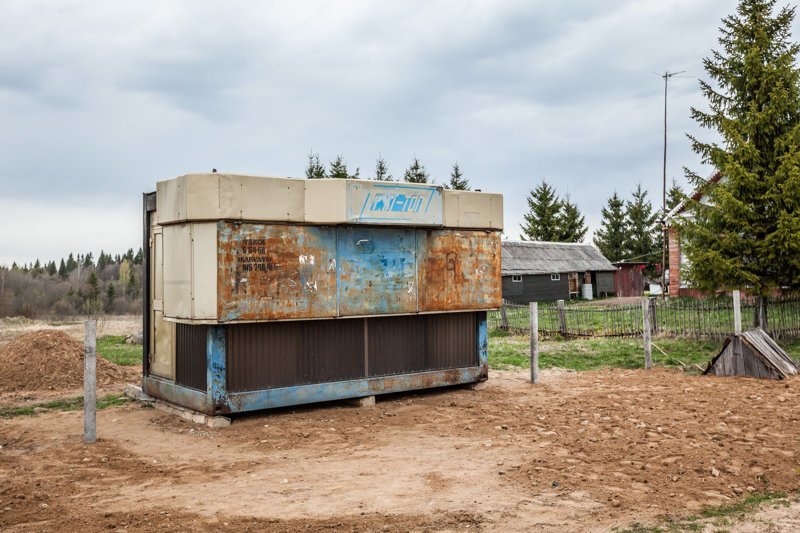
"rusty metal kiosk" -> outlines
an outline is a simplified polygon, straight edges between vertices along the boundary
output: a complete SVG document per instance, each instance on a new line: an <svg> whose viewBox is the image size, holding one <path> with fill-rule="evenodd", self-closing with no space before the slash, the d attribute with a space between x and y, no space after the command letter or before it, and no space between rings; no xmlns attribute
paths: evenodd
<svg viewBox="0 0 800 533"><path fill-rule="evenodd" d="M211 415L224 414L482 381L487 375L487 311L501 306L501 263L500 234L503 223L502 195L478 192L449 190L433 185L356 180L271 178L213 173L186 175L157 183L157 191L144 195L145 278L143 388L149 395Z"/></svg>

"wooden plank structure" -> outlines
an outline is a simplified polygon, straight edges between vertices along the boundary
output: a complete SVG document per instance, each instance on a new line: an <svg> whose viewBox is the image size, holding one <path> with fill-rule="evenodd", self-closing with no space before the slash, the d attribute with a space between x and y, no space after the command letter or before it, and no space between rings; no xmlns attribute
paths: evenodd
<svg viewBox="0 0 800 533"><path fill-rule="evenodd" d="M792 375L798 374L799 369L797 365L775 341L763 330L757 328L738 335L731 336L726 339L719 354L712 359L703 375L713 374L719 376L745 376L770 379L783 379Z"/></svg>

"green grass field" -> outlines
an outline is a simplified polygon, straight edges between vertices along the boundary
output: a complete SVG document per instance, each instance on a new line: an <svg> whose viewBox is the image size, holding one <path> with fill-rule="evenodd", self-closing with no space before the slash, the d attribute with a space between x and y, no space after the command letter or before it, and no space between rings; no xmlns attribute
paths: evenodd
<svg viewBox="0 0 800 533"><path fill-rule="evenodd" d="M142 364L142 345L136 344L125 344L125 336L106 336L97 339L97 352L106 359L116 364L126 366Z"/></svg>
<svg viewBox="0 0 800 533"><path fill-rule="evenodd" d="M574 370L594 370L604 368L644 368L643 340L639 339L625 338L596 338L564 341L540 341L540 368L564 368ZM653 342L652 354L655 366L679 367L697 365L704 367L712 357L718 353L722 345L720 341L685 339L655 338ZM492 369L529 368L530 354L530 344L527 336L511 335L498 330L492 330L489 335L489 364ZM797 359L800 355L800 341L780 342L792 358Z"/></svg>

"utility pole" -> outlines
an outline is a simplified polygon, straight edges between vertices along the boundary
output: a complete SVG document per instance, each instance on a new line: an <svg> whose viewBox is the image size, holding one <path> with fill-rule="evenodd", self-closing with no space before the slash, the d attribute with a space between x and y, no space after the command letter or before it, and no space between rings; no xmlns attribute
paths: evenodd
<svg viewBox="0 0 800 533"><path fill-rule="evenodd" d="M662 196L662 214L661 218L662 234L661 293L662 299L666 297L666 256L668 236L668 232L666 224L666 175L667 153L667 91L669 79L674 76L685 72L686 71L670 72L666 70L662 76L664 80L664 136L663 159Z"/></svg>

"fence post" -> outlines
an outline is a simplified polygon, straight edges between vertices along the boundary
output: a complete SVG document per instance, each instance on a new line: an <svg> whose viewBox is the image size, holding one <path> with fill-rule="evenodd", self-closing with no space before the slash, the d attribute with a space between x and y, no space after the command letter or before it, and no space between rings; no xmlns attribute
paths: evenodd
<svg viewBox="0 0 800 533"><path fill-rule="evenodd" d="M510 329L508 318L506 304L506 300L502 300L500 311L501 319L500 329L506 331Z"/></svg>
<svg viewBox="0 0 800 533"><path fill-rule="evenodd" d="M539 380L538 374L539 366L538 324L538 302L529 302L530 316L530 326L531 374L531 383L538 384Z"/></svg>
<svg viewBox="0 0 800 533"><path fill-rule="evenodd" d="M643 322L644 349L645 361L645 368L648 369L652 368L652 352L651 341L650 318L650 304L648 300L642 300Z"/></svg>
<svg viewBox="0 0 800 533"><path fill-rule="evenodd" d="M97 321L94 319L85 320L84 364L84 424L83 439L84 443L90 444L96 442L96 331Z"/></svg>
<svg viewBox="0 0 800 533"><path fill-rule="evenodd" d="M651 322L651 330L653 334L658 334L658 327L657 310L656 305L657 305L655 297L650 297L649 302Z"/></svg>
<svg viewBox="0 0 800 533"><path fill-rule="evenodd" d="M559 324L560 332L562 336L567 336L567 326L565 304L565 300L557 300L557 307L559 320Z"/></svg>
<svg viewBox="0 0 800 533"><path fill-rule="evenodd" d="M740 290L733 290L733 301L734 323L734 334L738 336L742 333L741 309L740 298Z"/></svg>

